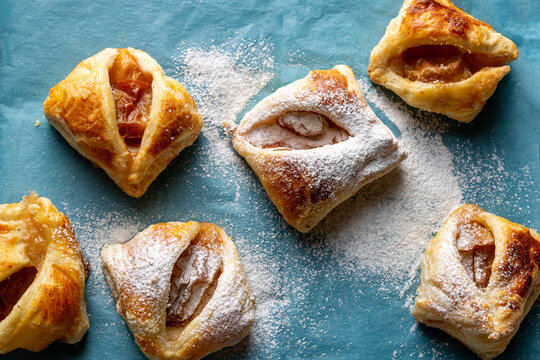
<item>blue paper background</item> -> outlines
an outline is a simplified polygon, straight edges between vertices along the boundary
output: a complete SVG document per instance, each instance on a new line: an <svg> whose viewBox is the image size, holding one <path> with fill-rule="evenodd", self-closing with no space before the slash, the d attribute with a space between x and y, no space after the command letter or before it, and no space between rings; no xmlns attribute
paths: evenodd
<svg viewBox="0 0 540 360"><path fill-rule="evenodd" d="M272 53L277 65L274 80L249 103L254 103L277 88L305 75L306 71L290 64L290 54L299 51L304 69L329 68L339 63L349 64L360 78L365 76L370 53L401 6L401 1L238 1L150 2L141 0L76 2L66 1L17 1L2 0L0 10L0 203L17 202L30 189L49 198L62 210L63 202L80 209L92 203L97 216L112 211L138 215L141 223L148 225L160 221L197 219L219 223L233 238L241 237L260 244L267 249L266 261L279 263L284 278L294 284L294 278L306 276L312 266L325 269L327 276L317 275L311 278L313 288L303 300L290 297L290 306L284 310L293 321L276 335L277 346L269 354L263 350L264 344L251 345L248 338L236 348L217 353L211 358L300 358L362 359L434 357L444 359L476 358L459 343L439 331L423 327L410 333L414 319L397 296L382 296L373 285L378 279L343 279L328 258L312 258L305 252L309 239L285 226L262 190L249 188L237 201L233 191L217 179L206 179L203 185L192 169L202 162L198 149L208 146L206 138L199 138L195 145L183 151L158 178L142 198L133 199L121 192L105 174L75 152L43 118L42 103L51 87L66 76L78 62L107 47L132 47L144 49L159 62L167 74L174 74L173 52L181 43L240 43L246 39L262 39L274 45ZM505 170L519 174L525 166L530 168L532 180L525 185L507 178L503 195L472 187L464 194L466 201L492 204L490 197L502 197L508 200L489 210L516 222L535 227L539 226L538 205L538 115L540 111L540 1L488 1L458 0L456 4L512 39L520 49L520 56L480 115L468 126L448 120L450 129L441 136L452 153L469 152L481 163L493 162L489 155L496 150L503 156ZM121 321L107 297L96 293L89 287L86 291L91 327L84 339L76 345L54 344L39 354L19 350L0 357L7 359L104 359L144 359L125 326L107 328L102 324ZM501 359L540 359L540 312L536 304ZM280 242L268 240L261 234L279 229ZM245 211L241 214L230 214L230 204L236 200ZM263 209L259 212L249 212L254 201ZM466 173L466 164L456 160L455 166ZM303 319L311 319L312 326L303 326ZM34 128L36 119L41 119L42 127Z"/></svg>

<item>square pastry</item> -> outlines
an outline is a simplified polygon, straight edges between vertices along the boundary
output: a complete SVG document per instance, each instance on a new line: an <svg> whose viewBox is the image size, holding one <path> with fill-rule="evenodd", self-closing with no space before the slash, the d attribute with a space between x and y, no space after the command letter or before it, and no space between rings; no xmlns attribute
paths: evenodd
<svg viewBox="0 0 540 360"><path fill-rule="evenodd" d="M534 231L487 212L475 205L466 204L453 211L435 238L429 244L422 260L421 281L415 302L414 317L421 323L438 328L452 335L484 359L491 359L502 353L518 329L521 322L531 308L540 293L540 235Z"/></svg>
<svg viewBox="0 0 540 360"><path fill-rule="evenodd" d="M371 53L368 72L372 81L393 91L410 105L425 110L442 114L462 122L472 121L495 90L499 81L511 70L506 64L518 58L518 49L511 40L498 33L489 25L476 19L458 8L450 0L405 0L397 17L390 22L383 37Z"/></svg>
<svg viewBox="0 0 540 360"><path fill-rule="evenodd" d="M334 208L355 194L361 187L393 170L406 158L407 153L392 133L374 113L364 99L352 70L343 64L332 69L311 71L306 77L281 88L261 101L245 115L235 132L232 140L235 150L244 157L259 178L270 198L288 223L301 232L308 232Z"/></svg>
<svg viewBox="0 0 540 360"><path fill-rule="evenodd" d="M117 302L117 309L126 322L142 352L150 359L160 360L199 359L224 347L238 344L248 333L254 318L255 304L234 243L219 226L210 223L190 221L186 223L175 222L155 224L142 231L125 244L114 244L105 246L102 251L102 260L105 274L113 296Z"/></svg>
<svg viewBox="0 0 540 360"><path fill-rule="evenodd" d="M180 83L165 75L160 65L146 52L132 48L120 49L108 48L78 64L66 78L53 87L43 105L46 118L74 149L105 171L109 176L124 192L133 197L141 197L153 181L182 150L193 143L199 134L203 125L203 119L193 99Z"/></svg>
<svg viewBox="0 0 540 360"><path fill-rule="evenodd" d="M0 204L0 355L21 348L36 352L44 349L55 341L61 341L71 344L78 342L83 338L89 327L84 291L87 273L87 268L79 244L76 239L71 223L65 215L56 209L49 199L31 193L18 203Z"/></svg>

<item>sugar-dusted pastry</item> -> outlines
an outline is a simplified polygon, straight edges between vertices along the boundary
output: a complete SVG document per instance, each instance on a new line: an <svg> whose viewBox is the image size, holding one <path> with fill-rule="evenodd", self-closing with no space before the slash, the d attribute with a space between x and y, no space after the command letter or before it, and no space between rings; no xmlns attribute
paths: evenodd
<svg viewBox="0 0 540 360"><path fill-rule="evenodd" d="M160 223L149 227L124 244L107 245L102 251L102 259L105 272L113 297L117 300L117 310L124 318L142 352L150 359L199 359L224 347L235 345L247 335L254 317L254 302L234 244L221 228L213 224L190 221L186 223Z"/></svg>
<svg viewBox="0 0 540 360"><path fill-rule="evenodd" d="M54 341L62 341L72 344L80 341L89 327L84 294L86 272L81 251L72 229L70 221L54 207L49 199L40 197L33 193L18 203L0 205L0 354L4 354L18 348L22 348L34 351L42 350Z"/></svg>
<svg viewBox="0 0 540 360"><path fill-rule="evenodd" d="M335 207L355 194L361 187L393 170L407 155L391 132L377 117L366 103L353 73L349 67L340 65L330 70L311 71L308 76L279 89L259 103L245 115L233 136L233 145L237 152L246 159L259 178L272 201L288 223L299 231L308 232Z"/></svg>
<svg viewBox="0 0 540 360"><path fill-rule="evenodd" d="M459 340L484 359L491 359L503 352L540 293L540 235L534 231L487 212L476 205L466 204L453 211L437 235L428 245L422 261L421 280L415 303L414 315L419 322L441 329Z"/></svg>
<svg viewBox="0 0 540 360"><path fill-rule="evenodd" d="M203 126L203 119L194 101L182 85L175 80L166 76L157 62L145 52L131 48L123 49L107 49L79 63L67 77L51 89L44 105L45 117L79 153L105 170L118 186L130 196L140 197L158 175L180 151L194 142Z"/></svg>
<svg viewBox="0 0 540 360"><path fill-rule="evenodd" d="M382 39L372 51L368 69L368 73L372 81L393 91L410 105L421 109L443 114L462 122L470 122L481 110L487 100L494 92L498 83L511 69L506 64L518 58L518 51L516 46L512 41L493 30L489 25L474 18L457 7L450 0L405 0L398 16L390 22Z"/></svg>

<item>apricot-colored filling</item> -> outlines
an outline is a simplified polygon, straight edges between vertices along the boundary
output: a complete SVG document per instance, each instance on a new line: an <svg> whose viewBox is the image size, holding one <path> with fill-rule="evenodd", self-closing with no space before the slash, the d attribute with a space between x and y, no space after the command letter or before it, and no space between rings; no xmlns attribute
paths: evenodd
<svg viewBox="0 0 540 360"><path fill-rule="evenodd" d="M484 288L488 285L491 274L493 261L495 254L495 247L493 235L487 228L474 221L472 214L465 214L461 219L458 229L457 241L457 247L461 256L462 264L469 276L479 288Z"/></svg>
<svg viewBox="0 0 540 360"><path fill-rule="evenodd" d="M448 83L453 82L458 82L468 78L478 71L485 67L496 66L501 66L505 64L505 59L501 58L488 56L483 54L470 54L462 52L459 48L451 45L423 45L410 48L401 53L400 57L392 61L392 65L395 72L411 81L418 81L431 83L442 82Z"/></svg>
<svg viewBox="0 0 540 360"><path fill-rule="evenodd" d="M288 113L264 123L259 124L251 129L244 135L249 142L258 147L279 150L296 150L317 148L322 146L334 144L348 139L350 136L346 130L341 128L327 117L323 115L314 112L300 111L297 111Z"/></svg>
<svg viewBox="0 0 540 360"><path fill-rule="evenodd" d="M145 131L152 100L152 76L144 73L138 64L134 56L129 53L126 49L122 49L117 56L113 65L109 71L109 79L115 107L118 129L126 144L131 151L137 151Z"/></svg>
<svg viewBox="0 0 540 360"><path fill-rule="evenodd" d="M13 308L32 283L37 273L37 269L34 267L27 267L18 271L0 283L0 322L4 320L11 312Z"/></svg>

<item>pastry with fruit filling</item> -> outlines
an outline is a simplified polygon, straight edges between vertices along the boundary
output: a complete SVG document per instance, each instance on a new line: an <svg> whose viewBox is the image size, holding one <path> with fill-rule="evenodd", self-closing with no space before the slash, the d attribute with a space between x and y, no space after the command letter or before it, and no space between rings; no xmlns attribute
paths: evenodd
<svg viewBox="0 0 540 360"><path fill-rule="evenodd" d="M417 293L414 310L414 315L419 322L441 329L459 340L484 359L491 359L502 353L514 335L540 293L540 235L534 231L487 212L475 205L466 204L453 211L437 235L428 245L422 261L421 280Z"/></svg>
<svg viewBox="0 0 540 360"><path fill-rule="evenodd" d="M352 70L348 66L340 65L332 69L312 71L306 77L279 89L275 93L264 99L245 115L233 135L233 146L240 155L244 157L260 179L270 198L288 223L299 231L308 232L335 207L352 196L364 185L393 170L407 155L389 129L377 118L364 99Z"/></svg>
<svg viewBox="0 0 540 360"><path fill-rule="evenodd" d="M131 196L140 198L158 175L180 151L194 142L201 130L204 121L194 101L181 84L165 75L158 63L145 52L131 48L123 49L112 49L108 48L82 62L62 81L51 89L44 105L45 115L49 121L78 152L105 170L120 188Z"/></svg>
<svg viewBox="0 0 540 360"><path fill-rule="evenodd" d="M390 22L382 39L372 51L368 69L368 74L372 81L393 91L410 105L425 110L443 114L462 122L469 122L473 120L496 89L498 82L511 70L507 64L517 59L518 53L516 46L511 40L496 32L489 25L478 20L458 8L450 0L405 0L398 16Z"/></svg>
<svg viewBox="0 0 540 360"><path fill-rule="evenodd" d="M86 272L81 251L70 222L65 215L58 211L48 199L31 194L18 203L0 205L0 354L4 354L18 348L34 351L41 351L54 341L61 341L72 344L80 341L89 327L84 294Z"/></svg>
<svg viewBox="0 0 540 360"><path fill-rule="evenodd" d="M234 244L221 228L213 224L190 221L186 223L162 223L150 226L125 244L107 245L102 251L102 259L105 272L113 297L117 300L117 310L124 318L142 352L150 359L199 359L224 347L235 345L247 335L254 317L254 302Z"/></svg>

